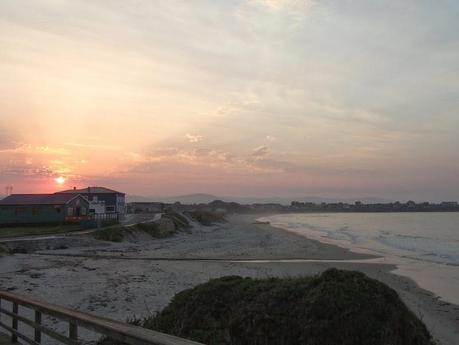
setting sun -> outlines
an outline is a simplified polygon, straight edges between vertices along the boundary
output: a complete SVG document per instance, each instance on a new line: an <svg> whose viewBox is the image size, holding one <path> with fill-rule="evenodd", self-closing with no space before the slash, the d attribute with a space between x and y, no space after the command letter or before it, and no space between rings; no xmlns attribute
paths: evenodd
<svg viewBox="0 0 459 345"><path fill-rule="evenodd" d="M56 183L60 185L64 184L65 180L66 179L62 176L58 176L60 177L55 178Z"/></svg>

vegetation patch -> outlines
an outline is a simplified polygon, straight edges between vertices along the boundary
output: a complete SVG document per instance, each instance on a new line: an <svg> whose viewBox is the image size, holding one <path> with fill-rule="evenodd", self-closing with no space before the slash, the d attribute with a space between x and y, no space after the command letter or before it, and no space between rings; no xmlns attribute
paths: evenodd
<svg viewBox="0 0 459 345"><path fill-rule="evenodd" d="M209 226L215 223L221 223L226 222L225 218L224 218L223 214L218 213L214 212L199 210L195 210L197 211L191 211L186 214L190 216L190 217L202 225L207 226Z"/></svg>
<svg viewBox="0 0 459 345"><path fill-rule="evenodd" d="M0 238L30 236L50 234L64 233L69 232L81 230L81 226L78 224L63 224L61 225L52 224L48 225L15 225L1 226L0 233Z"/></svg>
<svg viewBox="0 0 459 345"><path fill-rule="evenodd" d="M187 218L181 214L172 210L167 210L165 214L162 215L162 218L169 219L172 221L177 229L186 229L190 227L190 226L189 222Z"/></svg>
<svg viewBox="0 0 459 345"><path fill-rule="evenodd" d="M175 233L175 228L171 230L163 227L159 224L152 222L147 222L145 223L139 223L131 226L127 226L117 225L104 228L96 231L93 235L95 239L99 240L115 242L121 242L125 240L128 235L132 235L136 232L142 232L147 234L154 238L163 238L171 236Z"/></svg>
<svg viewBox="0 0 459 345"><path fill-rule="evenodd" d="M0 257L3 256L9 255L12 254L10 248L9 248L5 245L4 244L0 244Z"/></svg>
<svg viewBox="0 0 459 345"><path fill-rule="evenodd" d="M144 232L155 238L162 238L170 236L170 233L163 231L159 225L153 222L149 222L147 223L141 223L137 224L132 227L135 230Z"/></svg>
<svg viewBox="0 0 459 345"><path fill-rule="evenodd" d="M113 226L109 227L103 228L94 232L94 238L98 240L116 242L122 242L125 236L126 232L126 227L120 226Z"/></svg>
<svg viewBox="0 0 459 345"><path fill-rule="evenodd" d="M285 345L303 344L310 345L433 345L431 337L425 326L403 303L395 291L379 281L371 279L358 272L331 269L318 276L286 279L277 278L261 280L232 276L216 279L177 294L169 305L160 313L135 324L151 329L211 345L250 345L254 344ZM120 344L109 339L101 341L102 345Z"/></svg>

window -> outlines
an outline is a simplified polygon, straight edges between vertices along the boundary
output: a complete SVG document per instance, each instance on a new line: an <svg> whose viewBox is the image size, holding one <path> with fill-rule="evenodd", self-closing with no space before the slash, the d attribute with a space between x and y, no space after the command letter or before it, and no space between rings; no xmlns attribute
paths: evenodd
<svg viewBox="0 0 459 345"><path fill-rule="evenodd" d="M74 211L73 207L68 207L67 211L67 215L69 216L73 216L74 215Z"/></svg>
<svg viewBox="0 0 459 345"><path fill-rule="evenodd" d="M59 206L55 206L55 209L56 213L61 213L61 207Z"/></svg>
<svg viewBox="0 0 459 345"><path fill-rule="evenodd" d="M23 207L16 207L15 212L16 216L18 214L24 213L25 212L25 208Z"/></svg>
<svg viewBox="0 0 459 345"><path fill-rule="evenodd" d="M81 207L80 212L81 216L86 216L87 212L87 209L85 207Z"/></svg>
<svg viewBox="0 0 459 345"><path fill-rule="evenodd" d="M107 206L106 209L107 212L114 212L115 211L115 207L113 206Z"/></svg>

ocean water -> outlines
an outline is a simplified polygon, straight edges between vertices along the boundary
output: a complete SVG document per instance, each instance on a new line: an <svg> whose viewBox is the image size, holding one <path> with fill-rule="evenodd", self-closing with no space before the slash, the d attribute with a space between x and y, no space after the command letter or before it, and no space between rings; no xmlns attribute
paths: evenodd
<svg viewBox="0 0 459 345"><path fill-rule="evenodd" d="M282 214L263 218L273 225L322 242L334 244L359 252L370 253L383 256L386 262L396 264L398 268L393 272L412 278L422 287L435 293L443 299L459 305L459 213L335 213L313 214Z"/></svg>

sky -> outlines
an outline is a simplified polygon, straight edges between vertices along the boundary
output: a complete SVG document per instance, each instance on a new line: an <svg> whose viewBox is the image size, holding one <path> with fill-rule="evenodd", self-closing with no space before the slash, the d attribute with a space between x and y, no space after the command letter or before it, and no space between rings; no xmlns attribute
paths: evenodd
<svg viewBox="0 0 459 345"><path fill-rule="evenodd" d="M134 195L168 196L200 192L236 196L304 196L345 197L372 196L403 200L459 200L459 2L452 0L244 0L183 0L121 0L103 1L81 0L0 1L0 195L5 186L12 186L15 193L52 192L66 188L102 185Z"/></svg>

